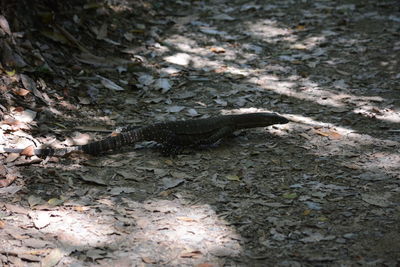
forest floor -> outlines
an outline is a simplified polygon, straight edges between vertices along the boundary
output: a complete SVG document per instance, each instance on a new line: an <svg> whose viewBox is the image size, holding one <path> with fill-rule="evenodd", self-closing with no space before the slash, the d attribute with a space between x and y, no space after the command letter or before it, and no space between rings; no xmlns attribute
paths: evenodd
<svg viewBox="0 0 400 267"><path fill-rule="evenodd" d="M145 1L109 1L116 5L87 4L58 7L54 17L50 12L39 12L34 21L17 21L10 16L0 17L1 64L0 89L0 147L28 148L23 154L0 153L0 266L288 266L398 266L400 259L400 11L397 0L302 1L282 0L260 1L160 1ZM259 111L276 112L292 120L288 124L247 130L213 148L189 151L175 157L162 157L153 144L143 143L95 157L76 154L63 158L43 159L30 155L30 146L69 146L103 138L118 127L148 124L170 120L199 118L223 114Z"/></svg>

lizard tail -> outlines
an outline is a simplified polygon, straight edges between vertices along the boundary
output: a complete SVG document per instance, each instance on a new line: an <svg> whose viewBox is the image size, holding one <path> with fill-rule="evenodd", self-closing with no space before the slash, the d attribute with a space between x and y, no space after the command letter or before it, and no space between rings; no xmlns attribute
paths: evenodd
<svg viewBox="0 0 400 267"><path fill-rule="evenodd" d="M82 151L88 154L95 155L100 154L107 151L116 149L122 147L126 145L132 144L141 140L143 136L141 127L138 129L131 130L129 131L123 132L115 136L111 136L102 140L101 140L84 145L78 146L78 150Z"/></svg>
<svg viewBox="0 0 400 267"><path fill-rule="evenodd" d="M71 152L76 151L82 151L85 153L93 155L97 155L107 151L116 149L124 146L130 144L140 141L143 135L141 129L134 129L134 130L123 132L118 135L109 137L102 140L96 141L85 145L75 146L64 148L58 148L54 149L52 148L34 149L33 154L40 157L55 156L63 156ZM22 153L26 149L4 148L3 152L12 153ZM26 153L30 154L29 152Z"/></svg>

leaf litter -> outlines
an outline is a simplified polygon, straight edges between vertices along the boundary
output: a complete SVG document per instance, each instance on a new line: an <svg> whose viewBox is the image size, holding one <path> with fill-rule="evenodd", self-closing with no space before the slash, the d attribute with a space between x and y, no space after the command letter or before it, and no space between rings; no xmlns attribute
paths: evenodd
<svg viewBox="0 0 400 267"><path fill-rule="evenodd" d="M399 102L395 90L399 86L397 24L400 16L394 8L395 0L378 3L374 1L337 5L333 2L319 1L308 2L274 1L267 4L253 1L209 2L194 1L191 5L181 1L135 1L127 3L72 5L67 9L74 16L57 16L53 30L46 26L52 18L41 13L43 27L37 36L32 36L28 21L21 17L20 25L14 25L6 13L0 17L1 48L0 113L0 147L19 146L29 149L20 154L1 155L2 162L0 192L1 263L10 265L55 266L86 265L118 265L118 259L125 259L128 265L153 264L183 266L279 265L396 265L400 249L393 232L399 224L396 214L400 195L398 184L400 163L398 125L400 121ZM97 140L130 121L139 126L162 121L246 111L246 108L283 113L294 120L290 125L249 130L212 148L186 153L173 158L161 158L156 150L143 144L94 159L75 157L44 162L31 156L32 149L53 139L63 140L87 132Z"/></svg>

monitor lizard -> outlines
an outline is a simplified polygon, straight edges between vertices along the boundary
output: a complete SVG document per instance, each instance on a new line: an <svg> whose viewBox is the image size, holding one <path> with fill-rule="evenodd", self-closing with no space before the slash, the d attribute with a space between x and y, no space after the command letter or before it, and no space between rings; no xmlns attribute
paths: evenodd
<svg viewBox="0 0 400 267"><path fill-rule="evenodd" d="M34 154L41 157L52 156L63 156L74 151L81 151L88 154L96 155L142 141L154 141L163 145L162 151L164 155L177 154L185 147L193 147L213 144L237 130L248 128L264 127L275 124L285 124L290 121L284 117L274 113L248 113L246 114L222 115L203 119L199 119L176 121L163 122L126 130L115 136L111 136L101 140L82 145L63 148L52 148L34 149ZM24 149L12 148L3 148L4 152L13 153L21 153Z"/></svg>

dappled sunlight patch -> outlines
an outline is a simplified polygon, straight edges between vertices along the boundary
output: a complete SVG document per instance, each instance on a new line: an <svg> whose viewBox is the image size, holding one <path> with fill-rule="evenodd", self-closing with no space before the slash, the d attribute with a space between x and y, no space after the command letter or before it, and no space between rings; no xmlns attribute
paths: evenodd
<svg viewBox="0 0 400 267"><path fill-rule="evenodd" d="M251 74L249 70L246 70L242 68L240 68L233 66L229 66L226 70L225 72L232 74L238 75L247 76Z"/></svg>
<svg viewBox="0 0 400 267"><path fill-rule="evenodd" d="M296 122L302 125L303 126L321 127L326 127L330 128L333 127L339 132L342 134L349 134L355 132L355 130L349 128L338 126L332 123L329 123L315 120L309 117L301 115L293 114L294 115L290 115L290 119L294 122Z"/></svg>
<svg viewBox="0 0 400 267"><path fill-rule="evenodd" d="M81 212L78 206L73 210L65 210L51 211L49 212L48 223L44 228L40 229L41 232L57 236L57 239L62 242L64 246L81 248L96 247L104 246L115 241L117 231L110 227L110 217L99 214L95 214L94 210L82 209Z"/></svg>
<svg viewBox="0 0 400 267"><path fill-rule="evenodd" d="M365 104L354 109L354 112L368 118L374 118L385 121L393 123L400 123L400 110L396 111L392 110L388 108L383 109L378 107L378 106L367 103L365 103Z"/></svg>
<svg viewBox="0 0 400 267"><path fill-rule="evenodd" d="M277 21L268 19L266 19L261 21L255 22L257 21L252 21L250 25L250 23L245 23L248 32L255 37L257 37L264 40L271 41L275 38L280 37L286 36L290 36L293 32L292 30L278 26L277 25Z"/></svg>
<svg viewBox="0 0 400 267"><path fill-rule="evenodd" d="M242 252L241 248L238 241L241 239L232 227L224 220L218 217L212 208L208 205L183 205L177 201L161 200L154 199L147 201L143 206L146 212L151 212L145 217L141 216L138 219L138 225L141 230L139 232L141 238L147 239L155 244L167 244L172 248L180 248L185 250L200 251L203 256L210 253L212 254L218 251L224 250L226 255L236 256Z"/></svg>
<svg viewBox="0 0 400 267"><path fill-rule="evenodd" d="M326 37L324 36L311 36L313 37L309 37L301 41L297 41L292 44L289 46L291 49L304 50L311 50L315 48L318 48L319 45L326 40Z"/></svg>
<svg viewBox="0 0 400 267"><path fill-rule="evenodd" d="M357 177L364 180L370 181L389 179L399 173L400 167L400 155L388 152L379 148L392 147L398 147L400 143L388 139L376 137L366 134L362 134L353 129L340 126L330 123L321 122L305 116L295 115L288 116L295 124L290 125L291 133L298 132L298 136L303 140L304 144L300 146L306 150L308 154L316 155L322 162L329 159L336 158L335 163L347 170L357 171L361 173ZM364 154L365 147L376 147L375 152Z"/></svg>
<svg viewBox="0 0 400 267"><path fill-rule="evenodd" d="M172 64L174 64L185 67L192 66L196 68L212 68L216 69L221 67L221 62L216 60L210 60L206 57L204 57L196 55L191 55L184 53L178 53L173 55L165 57L164 56L164 60Z"/></svg>
<svg viewBox="0 0 400 267"><path fill-rule="evenodd" d="M382 108L371 103L379 103L384 101L383 97L375 96L359 96L343 92L336 92L324 89L319 86L314 82L310 81L303 81L299 83L288 81L290 79L283 81L274 75L261 75L255 82L263 88L273 92L302 100L306 100L323 106L327 106L333 108L333 111L338 113L345 112L352 112L363 116L367 118L375 118L394 123L400 123L400 112L390 108Z"/></svg>
<svg viewBox="0 0 400 267"><path fill-rule="evenodd" d="M376 138L370 135L366 134L359 133L357 130L347 127L340 126L333 123L328 123L312 119L312 118L300 115L291 115L287 117L289 117L291 121L298 123L297 127L293 127L299 129L297 130L307 131L307 128L312 127L312 129L320 129L324 128L329 129L335 129L331 130L345 137L348 137L357 141L358 139L359 145L369 145L379 141L388 142L393 145L397 143L388 139L384 139ZM315 132L321 136L331 136L322 134L323 131L319 130Z"/></svg>
<svg viewBox="0 0 400 267"><path fill-rule="evenodd" d="M189 65L191 61L191 57L189 54L183 53L178 53L173 55L165 57L164 60L170 63L182 66L187 66Z"/></svg>
<svg viewBox="0 0 400 267"><path fill-rule="evenodd" d="M244 252L239 242L243 239L231 225L217 214L209 204L188 204L182 199L169 200L159 199L149 199L142 203L126 198L119 200L117 205L116 199L107 198L98 200L96 204L92 207L65 204L64 209L42 210L34 210L21 208L13 205L9 205L10 212L22 213L18 221L7 220L3 228L9 233L15 235L23 233L25 228L21 225L32 225L33 229L26 232L34 238L26 241L27 245L35 243L38 248L45 247L60 248L69 260L75 261L74 257L101 260L105 258L113 258L128 257L131 262L137 262L146 261L154 263L160 263L187 258L197 263L208 261L218 262L218 257L236 257ZM24 238L21 245L25 244ZM4 242L12 242L8 240Z"/></svg>
<svg viewBox="0 0 400 267"><path fill-rule="evenodd" d="M268 75L263 75L259 77L258 82L259 85L269 91L272 91L279 94L284 95L302 100L307 100L321 105L335 107L343 107L347 104L342 101L352 97L348 94L340 93L333 93L333 92L321 89L316 83L309 81L305 81L301 84L299 89L299 83L294 81L283 81L274 76Z"/></svg>
<svg viewBox="0 0 400 267"><path fill-rule="evenodd" d="M222 115L233 114L242 114L249 113L266 112L273 112L272 110L268 110L263 108L258 108L252 107L248 108L244 107L245 108L229 109L222 109L221 112Z"/></svg>
<svg viewBox="0 0 400 267"><path fill-rule="evenodd" d="M358 177L361 179L368 180L372 181L385 180L389 179L393 177L400 178L400 155L397 153L384 152L378 151L380 152L374 152L362 155L360 155L360 158L354 158L348 161L343 163L342 165L350 169L363 171Z"/></svg>

